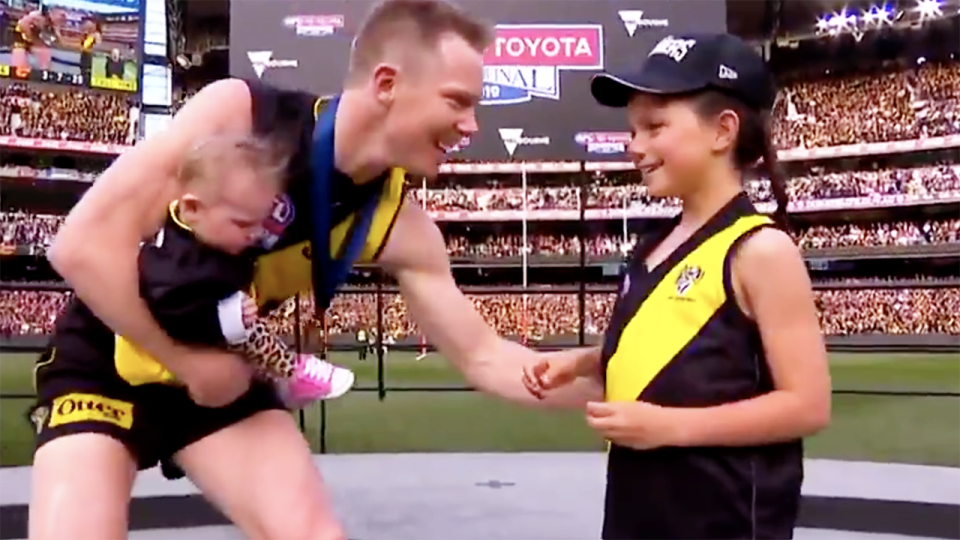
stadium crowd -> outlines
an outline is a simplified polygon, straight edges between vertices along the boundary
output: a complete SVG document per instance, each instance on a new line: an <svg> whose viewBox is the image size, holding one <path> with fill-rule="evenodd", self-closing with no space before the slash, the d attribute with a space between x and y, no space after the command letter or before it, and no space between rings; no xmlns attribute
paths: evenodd
<svg viewBox="0 0 960 540"><path fill-rule="evenodd" d="M775 138L780 148L807 148L857 143L905 140L960 133L960 97L956 91L960 86L960 62L941 65L925 64L915 69L854 78L830 79L802 82L786 88L776 110ZM126 98L108 94L59 89L33 90L17 84L0 87L0 135L118 143L131 143L130 112L137 105Z"/></svg>
<svg viewBox="0 0 960 540"><path fill-rule="evenodd" d="M30 138L123 144L132 144L136 135L136 124L139 113L133 101L128 98L112 94L60 89L42 90L29 88L19 83L0 87L0 135Z"/></svg>
<svg viewBox="0 0 960 540"><path fill-rule="evenodd" d="M841 198L871 198L884 195L904 195L920 197L960 195L960 164L953 164L877 171L862 171L793 177L788 184L788 192L791 200L800 202ZM507 187L474 189L459 187L447 187L436 189L411 189L411 195L417 203L430 211L456 212L461 211L522 210L524 201L522 188ZM611 178L593 176L579 179L589 184L586 208L591 209L606 209L635 208L639 206L675 207L677 202L670 199L655 199L647 195L646 188L638 183L627 185L610 185ZM529 187L527 191L527 207L531 210L578 210L578 187ZM59 168L38 169L26 166L0 166L0 177L14 178L62 180L91 182L97 177L95 173ZM768 182L762 180L748 183L748 190L756 202L773 201Z"/></svg>
<svg viewBox="0 0 960 540"><path fill-rule="evenodd" d="M878 246L934 244L960 242L960 219L938 221L912 222L907 221L874 223L864 225L848 224L828 226L816 226L801 230L795 235L799 245L804 248L820 248L850 246ZM453 256L502 257L522 255L523 239L521 235L492 235L481 239L458 236L447 236L447 250ZM579 243L577 237L538 234L529 236L530 254L539 255L564 255L579 254ZM625 239L617 235L602 235L587 239L588 254L597 256L626 253L635 245L638 236L632 235Z"/></svg>
<svg viewBox="0 0 960 540"><path fill-rule="evenodd" d="M806 248L820 248L844 246L878 246L950 243L960 242L960 218L950 220L913 222L907 221L875 223L862 225L850 224L812 227L798 231L795 235L800 246ZM64 216L33 214L20 211L0 212L0 244L11 246L23 246L35 253L42 253L52 240ZM479 237L447 236L447 248L451 256L503 257L521 255L523 242L521 235L510 234ZM547 255L569 255L580 253L577 237L533 233L529 237L530 249L528 254ZM626 240L620 235L605 234L587 238L588 254L599 256L627 252L636 242L636 235L630 235Z"/></svg>
<svg viewBox="0 0 960 540"><path fill-rule="evenodd" d="M960 85L960 64L943 65L925 65L915 70L847 78L804 82L788 87L778 105L775 140L780 148L807 148L916 139L960 133L960 96L956 90Z"/></svg>
<svg viewBox="0 0 960 540"><path fill-rule="evenodd" d="M868 198L886 195L933 196L960 195L960 164L951 164L903 169L887 169L879 171L858 171L793 177L788 184L788 193L791 201L806 201L843 198ZM523 188L472 188L453 187L444 189L413 190L413 195L419 204L432 211L461 211L522 210L524 202ZM679 203L671 199L654 199L647 194L646 188L638 183L627 185L609 185L607 177L591 177L586 208L617 208L643 206L675 207ZM578 210L579 187L528 187L526 195L527 208L531 210ZM747 187L754 201L765 202L773 201L768 180L751 181Z"/></svg>
<svg viewBox="0 0 960 540"><path fill-rule="evenodd" d="M22 246L28 248L38 247L42 250L49 246L65 216L53 215L35 214L22 211L11 211L9 212L0 212L0 244L11 246Z"/></svg>
<svg viewBox="0 0 960 540"><path fill-rule="evenodd" d="M914 139L960 133L960 62L947 65L925 65L913 70L868 77L800 82L787 88L776 109L775 138L781 149ZM18 84L0 85L0 136L129 144L135 139L137 105L126 97L69 89L30 89ZM829 334L882 333L960 333L960 288L924 289L856 289L816 291L823 330ZM792 179L788 188L792 199L797 201L890 195L927 196L960 192L960 164L950 164L871 171L814 173ZM560 294L482 295L470 296L481 313L500 333L542 336L577 332L579 324L576 296ZM960 241L960 220L952 220L810 227L798 232L798 243L807 248L862 245L904 245ZM47 334L70 293L0 290L0 332L3 336ZM475 189L453 188L413 191L417 201L432 211L518 210L525 202L520 188ZM0 239L3 245L47 246L63 218L13 211L0 214ZM352 333L361 328L370 329L376 325L376 304L373 294L348 294L337 298L324 318L329 334ZM641 185L616 185L614 176L576 179L589 181L587 208L619 208L637 205L673 205L675 201L650 199ZM520 254L522 242L515 234L484 238L449 237L450 254L504 256ZM567 187L533 187L526 192L528 209L576 209L579 204L579 186ZM397 339L419 333L399 296L390 294L384 300L386 333ZM587 300L585 328L591 335L603 332L615 298L613 294L591 294ZM34 178L93 180L87 172L0 166L0 175ZM577 242L571 237L532 235L532 253L577 253ZM608 235L589 238L590 254L610 254L627 249L634 239ZM279 331L291 332L294 319L292 301L270 316ZM762 180L750 183L750 190L757 201L770 200L769 185ZM306 323L319 328L309 299L302 300Z"/></svg>
<svg viewBox="0 0 960 540"><path fill-rule="evenodd" d="M816 302L824 332L833 335L873 333L905 334L910 333L944 333L960 335L960 288L905 289L857 289L816 291ZM577 333L579 329L578 302L575 294L523 294L469 295L480 313L499 333L537 337ZM0 296L0 336L43 335L50 332L57 315L69 297L69 293L32 291L1 291ZM352 334L361 328L369 330L376 328L376 299L374 294L345 294L337 297L326 315L326 331L330 334ZM398 294L385 294L383 299L385 332L395 339L418 335L418 329L408 315L406 306ZM604 332L615 300L614 294L588 294L586 302L585 332L595 335ZM289 301L269 316L274 328L289 335L293 332L295 301ZM321 327L314 314L312 298L301 297L301 320L314 329Z"/></svg>

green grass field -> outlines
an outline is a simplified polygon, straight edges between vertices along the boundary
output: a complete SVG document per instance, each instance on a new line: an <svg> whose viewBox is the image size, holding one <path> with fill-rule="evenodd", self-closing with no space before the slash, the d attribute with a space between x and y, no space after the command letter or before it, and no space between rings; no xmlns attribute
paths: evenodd
<svg viewBox="0 0 960 540"><path fill-rule="evenodd" d="M327 404L326 427L328 452L338 453L375 452L554 451L600 450L604 445L585 425L580 412L550 412L521 408L472 392L390 392L381 402L375 392L355 392ZM960 466L960 399L953 397L921 397L838 395L834 399L832 427L807 442L808 457L916 463ZM834 388L935 391L960 391L960 355L939 355L835 354L831 357ZM388 386L462 385L462 379L436 354L417 362L412 353L392 352L386 360L386 382ZM24 416L30 399L3 399L0 405L0 466L29 464L33 433ZM0 395L31 393L31 370L35 355L9 353L0 357ZM356 370L360 387L375 387L378 375L375 359L360 363L354 353L336 353L333 360ZM320 414L318 405L305 412L307 438L319 449Z"/></svg>

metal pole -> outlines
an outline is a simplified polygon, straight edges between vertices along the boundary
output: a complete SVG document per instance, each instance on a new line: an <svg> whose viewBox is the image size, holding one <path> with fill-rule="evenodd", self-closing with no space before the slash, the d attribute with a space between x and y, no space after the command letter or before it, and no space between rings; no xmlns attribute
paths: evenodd
<svg viewBox="0 0 960 540"><path fill-rule="evenodd" d="M320 400L320 453L324 455L327 451L326 435L327 433L327 413L325 401ZM318 312L321 334L321 357L327 360L326 347L327 334L326 321L326 311Z"/></svg>
<svg viewBox="0 0 960 540"><path fill-rule="evenodd" d="M527 172L525 168L521 171L522 183L522 268L522 285L525 290L528 285L528 253L529 249L528 236L528 213ZM528 313L528 296L525 291L522 298L522 307L523 327L521 330L523 343L527 343L529 338Z"/></svg>
<svg viewBox="0 0 960 540"><path fill-rule="evenodd" d="M295 350L298 357L303 354L302 347L303 343L301 326L300 299L299 293L294 296L294 330ZM302 407L298 412L299 425L301 432L306 433L305 419L305 415Z"/></svg>
<svg viewBox="0 0 960 540"><path fill-rule="evenodd" d="M628 220L627 222L628 206L627 202L628 200L628 194L624 192L623 199L622 210L623 214L622 225L622 241L621 246L627 245L628 241Z"/></svg>
<svg viewBox="0 0 960 540"><path fill-rule="evenodd" d="M384 400L386 395L384 370L385 370L383 351L383 336L384 332L383 325L383 305L382 301L383 287L383 274L378 270L376 284L376 301L377 335L376 343L377 351L378 377L377 389L378 387L378 397L380 401Z"/></svg>
<svg viewBox="0 0 960 540"><path fill-rule="evenodd" d="M585 346L585 319L587 268L586 264L587 254L587 248L585 236L586 228L585 212L587 197L587 182L581 182L578 194L579 218L578 236L580 253L579 270L579 286L578 299L579 317L578 342L580 346Z"/></svg>

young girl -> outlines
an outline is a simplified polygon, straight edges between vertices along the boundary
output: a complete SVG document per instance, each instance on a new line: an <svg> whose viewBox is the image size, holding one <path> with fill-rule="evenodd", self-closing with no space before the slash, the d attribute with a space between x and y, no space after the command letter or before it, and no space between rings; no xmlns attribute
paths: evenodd
<svg viewBox="0 0 960 540"><path fill-rule="evenodd" d="M593 96L605 106L625 108L634 136L628 148L652 196L680 198L683 211L662 230L639 243L632 257L601 349L525 368L523 380L530 392L547 399L553 390L578 381L582 402L603 394L606 401L586 403L587 423L610 442L603 538L607 540L657 538L791 538L796 521L803 473L801 439L826 427L830 416L830 377L810 284L799 250L785 231L787 192L770 139L769 120L776 89L763 61L746 43L731 35L691 35L662 39L635 72L599 75L592 83ZM744 175L759 164L769 178L777 207L773 220L759 213L744 192Z"/></svg>

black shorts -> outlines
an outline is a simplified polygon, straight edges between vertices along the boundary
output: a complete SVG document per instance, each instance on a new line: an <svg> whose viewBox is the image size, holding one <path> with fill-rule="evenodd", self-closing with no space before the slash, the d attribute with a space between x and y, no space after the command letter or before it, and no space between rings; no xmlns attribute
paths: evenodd
<svg viewBox="0 0 960 540"><path fill-rule="evenodd" d="M46 47L43 41L37 36L31 35L20 31L15 27L11 27L10 30L12 49L21 49L28 53L32 52L33 46Z"/></svg>
<svg viewBox="0 0 960 540"><path fill-rule="evenodd" d="M132 386L117 378L106 376L96 377L59 366L65 355L57 354L53 361L45 353L38 362L36 374L38 400L29 413L37 434L36 445L37 449L51 440L78 433L101 433L122 442L134 457L140 470L151 468L162 462L165 475L172 477L171 473L170 458L181 449L205 437L262 411L286 408L275 393L273 384L255 379L249 391L232 404L221 408L202 407L192 401L185 388L163 384Z"/></svg>
<svg viewBox="0 0 960 540"><path fill-rule="evenodd" d="M80 61L79 61L81 73L86 75L90 74L92 70L92 66L93 52L90 50L82 50L80 54Z"/></svg>

